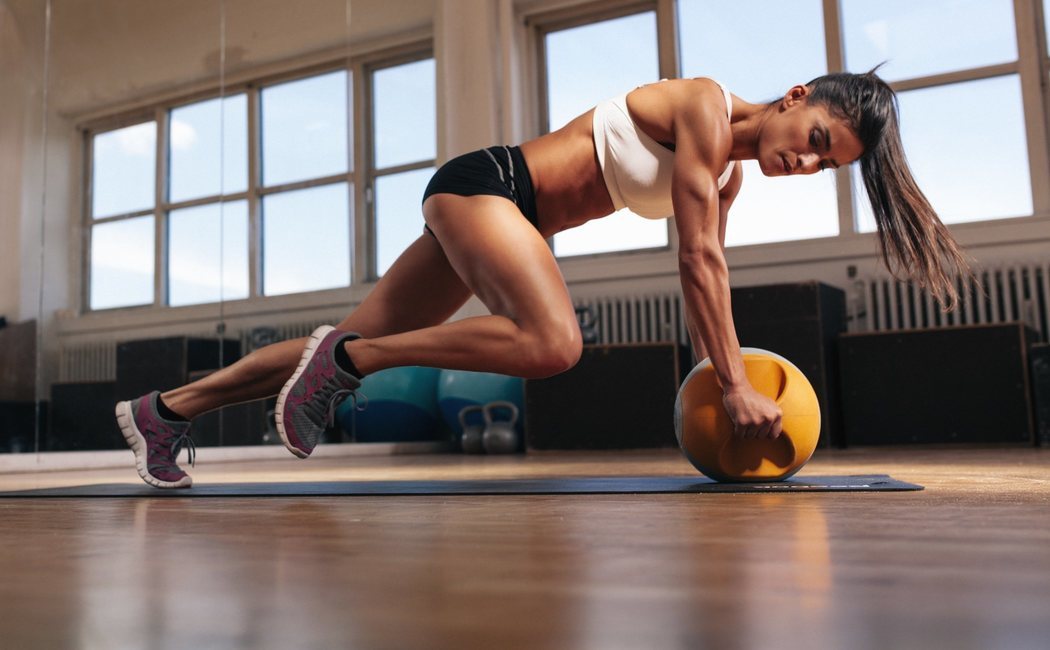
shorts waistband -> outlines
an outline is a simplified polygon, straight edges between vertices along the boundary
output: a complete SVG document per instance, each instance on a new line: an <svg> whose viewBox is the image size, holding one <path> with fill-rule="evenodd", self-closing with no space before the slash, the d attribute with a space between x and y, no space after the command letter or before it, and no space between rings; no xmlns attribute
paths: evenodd
<svg viewBox="0 0 1050 650"><path fill-rule="evenodd" d="M514 197L514 201L525 216L534 226L538 227L538 217L536 211L534 190L529 169L519 146L511 146L503 145L488 148L484 150L495 162L501 173L501 178L510 190Z"/></svg>

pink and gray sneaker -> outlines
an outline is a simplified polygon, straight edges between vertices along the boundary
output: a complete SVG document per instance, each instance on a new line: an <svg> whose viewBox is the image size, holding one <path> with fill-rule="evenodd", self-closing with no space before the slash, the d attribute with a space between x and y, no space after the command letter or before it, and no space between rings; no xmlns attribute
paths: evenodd
<svg viewBox="0 0 1050 650"><path fill-rule="evenodd" d="M335 412L340 403L348 397L353 397L356 405L356 391L361 385L361 380L337 365L335 354L338 347L347 341L361 337L356 333L337 330L333 326L324 325L314 331L305 348L297 369L280 392L276 403L275 416L277 430L289 451L300 458L309 457L325 430L334 426Z"/></svg>
<svg viewBox="0 0 1050 650"><path fill-rule="evenodd" d="M184 488L192 486L192 479L176 463L179 452L185 446L188 450L190 464L194 463L195 447L189 432L191 423L166 420L159 415L157 407L158 390L134 400L119 402L116 406L116 417L121 430L135 457L138 474L147 484L160 488Z"/></svg>

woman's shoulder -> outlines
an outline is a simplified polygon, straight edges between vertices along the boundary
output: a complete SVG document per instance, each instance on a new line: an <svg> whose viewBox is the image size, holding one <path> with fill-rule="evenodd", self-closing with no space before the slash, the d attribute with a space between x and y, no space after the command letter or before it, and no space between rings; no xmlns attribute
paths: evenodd
<svg viewBox="0 0 1050 650"><path fill-rule="evenodd" d="M675 143L675 152L687 152L689 157L705 161L722 173L732 145L732 138L726 93L717 81L704 77L670 80L650 85L653 93L646 98L639 97L638 104L649 103L664 117L662 121L670 137Z"/></svg>
<svg viewBox="0 0 1050 650"><path fill-rule="evenodd" d="M629 94L632 105L649 105L653 110L667 115L672 113L676 116L687 114L692 119L708 119L716 121L726 121L728 117L726 92L721 84L713 79L705 77L683 79L666 79L639 87Z"/></svg>
<svg viewBox="0 0 1050 650"><path fill-rule="evenodd" d="M663 94L685 94L705 98L709 96L719 98L723 96L724 86L716 80L708 77L694 77L690 78L667 78L637 87L633 92L637 92L642 90L653 91Z"/></svg>
<svg viewBox="0 0 1050 650"><path fill-rule="evenodd" d="M731 135L724 94L718 83L708 78L672 79L642 86L628 94L627 107L634 122L653 139L668 146L677 153L684 143L678 141L683 137L691 143L684 146L692 153L701 148L712 162L720 158L722 167L731 145Z"/></svg>

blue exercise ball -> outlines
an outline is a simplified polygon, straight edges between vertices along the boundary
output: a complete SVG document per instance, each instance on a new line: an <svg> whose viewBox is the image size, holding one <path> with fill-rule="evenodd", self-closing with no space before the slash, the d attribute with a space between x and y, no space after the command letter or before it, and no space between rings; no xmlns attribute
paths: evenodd
<svg viewBox="0 0 1050 650"><path fill-rule="evenodd" d="M348 399L338 407L336 417L340 426L358 442L394 442L440 440L447 434L442 430L437 398L437 386L440 369L413 366L392 368L376 372L365 377L358 392L362 410L355 411L353 399Z"/></svg>
<svg viewBox="0 0 1050 650"><path fill-rule="evenodd" d="M494 401L506 401L515 404L520 411L524 411L524 379L500 374L457 370L441 370L437 385L437 398L441 416L448 427L457 435L463 433L457 416L465 406L481 406ZM523 431L523 418L519 418L516 428L519 432Z"/></svg>

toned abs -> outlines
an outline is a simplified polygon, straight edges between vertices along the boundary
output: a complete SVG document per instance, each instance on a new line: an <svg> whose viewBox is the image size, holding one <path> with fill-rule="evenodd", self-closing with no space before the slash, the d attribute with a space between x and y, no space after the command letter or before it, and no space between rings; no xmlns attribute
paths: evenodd
<svg viewBox="0 0 1050 650"><path fill-rule="evenodd" d="M596 218L608 215L614 211L612 201L607 190L595 149L592 130L592 110L576 118L561 129L522 144L521 150L530 171L535 193L540 232L545 237Z"/></svg>

